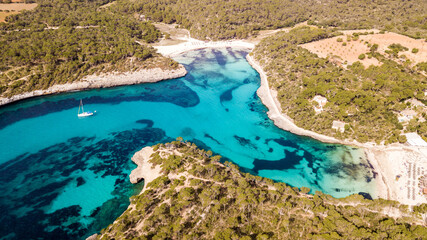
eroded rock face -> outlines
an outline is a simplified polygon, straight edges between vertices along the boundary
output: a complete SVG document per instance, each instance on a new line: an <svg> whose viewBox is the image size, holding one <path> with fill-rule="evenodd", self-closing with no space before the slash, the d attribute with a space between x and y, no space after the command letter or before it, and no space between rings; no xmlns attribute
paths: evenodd
<svg viewBox="0 0 427 240"><path fill-rule="evenodd" d="M88 89L103 88L144 83L151 83L169 79L179 78L185 76L187 72L184 66L180 64L178 69L170 70L162 70L161 68L143 69L139 71L120 73L110 73L98 75L91 75L84 77L81 81L53 86L45 90L37 90L21 94L15 95L9 98L0 98L0 106L20 100L37 96L53 94L72 91L76 91Z"/></svg>
<svg viewBox="0 0 427 240"><path fill-rule="evenodd" d="M138 169L134 169L129 176L130 180L130 181L132 184L136 184L140 182L144 179L142 176L143 175L142 168L136 168Z"/></svg>
<svg viewBox="0 0 427 240"><path fill-rule="evenodd" d="M94 234L92 235L85 239L88 240L96 240L98 235L96 234Z"/></svg>
<svg viewBox="0 0 427 240"><path fill-rule="evenodd" d="M153 164L149 162L150 158L153 153L154 152L152 147L146 147L141 150L135 153L133 157L132 156L132 161L138 166L137 168L133 170L129 176L130 180L130 182L134 184L138 183L142 180L144 180L144 188L143 192L145 190L148 183L149 183L161 175L160 171L161 169L159 165L153 168Z"/></svg>

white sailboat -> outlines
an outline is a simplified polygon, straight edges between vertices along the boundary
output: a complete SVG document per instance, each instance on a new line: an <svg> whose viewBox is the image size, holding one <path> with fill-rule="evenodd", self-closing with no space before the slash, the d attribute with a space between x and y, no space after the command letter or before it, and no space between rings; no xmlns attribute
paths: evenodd
<svg viewBox="0 0 427 240"><path fill-rule="evenodd" d="M79 118L84 117L88 117L93 115L94 113L90 111L86 111L85 113L83 106L82 100L80 100L80 103L78 112L78 116ZM82 111L80 114L80 109L82 109Z"/></svg>

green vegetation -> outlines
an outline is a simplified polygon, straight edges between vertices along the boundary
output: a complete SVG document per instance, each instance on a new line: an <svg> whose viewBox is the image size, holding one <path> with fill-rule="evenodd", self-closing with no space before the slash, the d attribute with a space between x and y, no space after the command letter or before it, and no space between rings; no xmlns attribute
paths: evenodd
<svg viewBox="0 0 427 240"><path fill-rule="evenodd" d="M405 130L407 132L417 132L426 142L427 140L427 125L425 122L421 122L417 120L419 119L413 119L408 122L408 123ZM424 119L427 119L427 114L425 113L422 114L422 115ZM427 103L427 101L424 101L424 103Z"/></svg>
<svg viewBox="0 0 427 240"><path fill-rule="evenodd" d="M378 50L378 46L379 48L378 44L373 44L370 48L370 52L373 53Z"/></svg>
<svg viewBox="0 0 427 240"><path fill-rule="evenodd" d="M419 52L419 49L415 48L414 48L410 51L415 54Z"/></svg>
<svg viewBox="0 0 427 240"><path fill-rule="evenodd" d="M408 48L401 45L402 44L396 43L398 44L394 43L390 45L387 47L391 50L388 50L384 51L394 57L398 57L398 53L402 51L408 51Z"/></svg>
<svg viewBox="0 0 427 240"><path fill-rule="evenodd" d="M366 56L364 55L366 54L361 54L357 57L359 58L357 59L364 60Z"/></svg>
<svg viewBox="0 0 427 240"><path fill-rule="evenodd" d="M398 121L395 113L407 108L403 101L410 98L416 98L421 101L426 101L423 91L427 88L427 81L425 77L412 69L401 65L375 52L378 46L372 46L369 55L378 59L383 64L379 66L370 66L366 70L360 62L356 62L346 68L337 66L327 59L322 59L297 45L334 36L339 34L330 30L314 29L307 27L293 29L288 33L280 32L273 36L265 39L254 49L253 53L255 58L267 73L270 84L278 93L277 97L281 104L282 111L294 119L296 124L300 127L342 139L355 139L360 142L374 141L378 143L385 140L385 143L398 142L402 127ZM319 114L315 114L312 100L315 95L325 96L329 102L323 107L324 111ZM340 120L349 124L350 128L343 133L337 132L331 129L333 120ZM422 132L427 123L423 122L416 127L419 134L423 135L427 132ZM403 49L398 44L391 46L392 52L396 49ZM425 66L419 64L418 68Z"/></svg>
<svg viewBox="0 0 427 240"><path fill-rule="evenodd" d="M134 13L143 14L153 21L168 23L177 23L190 30L194 37L204 39L217 39L246 38L252 35L256 35L259 30L294 26L297 23L306 21L310 24L328 27L337 27L341 29L362 29L377 28L401 33L418 38L427 38L427 2L423 0L402 1L396 0L387 1L383 0L374 1L368 0L326 0L322 1L312 0L303 1L283 0L274 0L268 1L250 0L217 1L183 0L179 1L173 0L150 0L140 1L118 0L114 7L125 14Z"/></svg>
<svg viewBox="0 0 427 240"><path fill-rule="evenodd" d="M390 200L367 200L358 194L341 199L335 199L319 192L314 195L307 195L310 189L303 187L300 190L262 177L240 172L237 166L228 162L220 163L220 156L210 156L210 153L199 149L193 144L177 141L170 143L157 145L151 161L155 165L161 165L164 175L149 183L144 192L131 198L131 206L112 224L103 230L97 239L265 239L422 239L427 233L421 214L426 213L426 204L416 207L411 213L406 206ZM402 217L395 218L386 215L387 211L396 213ZM177 154L170 154L173 150Z"/></svg>
<svg viewBox="0 0 427 240"><path fill-rule="evenodd" d="M427 38L427 2L422 0L402 1L395 0L389 1L328 0L320 2L316 0L303 1L281 0L264 1L254 0L221 1L171 0L158 1L154 0L118 0L111 4L114 0L40 0L36 9L7 17L7 23L0 23L0 49L2 53L0 60L0 96L10 96L28 91L47 88L55 84L76 81L89 74L112 71L126 71L155 66L166 68L175 68L178 63L156 54L154 49L146 45L155 41L162 35L150 22L177 23L191 31L193 37L204 39L215 39L245 38L257 35L260 30L294 26L295 24L305 21L313 25L343 29L378 28L401 33L418 38ZM350 40L357 40L358 35L348 36ZM145 18L152 21L138 20ZM142 13L145 17L139 18Z"/></svg>
<svg viewBox="0 0 427 240"><path fill-rule="evenodd" d="M416 66L416 68L420 71L425 71L423 72L427 73L427 62L421 62L422 63L418 63Z"/></svg>
<svg viewBox="0 0 427 240"><path fill-rule="evenodd" d="M165 68L176 68L177 63L156 53L155 49L146 44L157 40L162 35L151 23L139 21L129 15L125 15L106 9L98 9L109 0L80 1L76 0L41 0L38 7L32 11L25 11L21 14L7 17L8 23L0 24L0 90L1 96L8 96L39 89L45 89L53 85L74 82L90 74L112 71L126 71L157 66Z"/></svg>

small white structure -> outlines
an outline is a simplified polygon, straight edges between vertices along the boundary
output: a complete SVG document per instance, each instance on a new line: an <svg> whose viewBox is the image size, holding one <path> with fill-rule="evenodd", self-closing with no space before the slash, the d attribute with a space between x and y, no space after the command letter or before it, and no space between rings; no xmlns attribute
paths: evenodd
<svg viewBox="0 0 427 240"><path fill-rule="evenodd" d="M142 21L148 21L148 20L145 15L141 14L140 16L139 14L139 20Z"/></svg>
<svg viewBox="0 0 427 240"><path fill-rule="evenodd" d="M405 122L407 122L411 120L409 119L405 116L398 116L398 120L400 123Z"/></svg>
<svg viewBox="0 0 427 240"><path fill-rule="evenodd" d="M409 121L417 116L417 112L413 111L415 110L405 109L407 110L404 110L400 112L400 116L398 116L399 123L400 122L405 122Z"/></svg>
<svg viewBox="0 0 427 240"><path fill-rule="evenodd" d="M315 106L314 109L316 113L321 113L323 110L323 108L326 104L328 102L326 98L320 95L316 95L316 97L315 95L312 101L314 101L318 103L318 106Z"/></svg>
<svg viewBox="0 0 427 240"><path fill-rule="evenodd" d="M406 133L405 135L407 139L407 143L412 146L420 146L427 147L427 142L422 139L417 133L413 132L414 133Z"/></svg>
<svg viewBox="0 0 427 240"><path fill-rule="evenodd" d="M409 99L403 102L407 103L409 102L412 106L419 107L425 107L425 105L420 101L414 98L410 98L412 99Z"/></svg>
<svg viewBox="0 0 427 240"><path fill-rule="evenodd" d="M342 134L345 130L345 127L346 123L341 121L333 121L332 128L333 129L340 131Z"/></svg>

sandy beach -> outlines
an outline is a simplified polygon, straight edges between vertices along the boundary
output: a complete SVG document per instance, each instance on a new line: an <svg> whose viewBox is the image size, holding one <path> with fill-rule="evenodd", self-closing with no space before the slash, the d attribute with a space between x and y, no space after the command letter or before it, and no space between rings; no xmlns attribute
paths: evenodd
<svg viewBox="0 0 427 240"><path fill-rule="evenodd" d="M397 143L396 145L379 147L365 148L365 152L370 162L378 174L377 179L377 191L378 197L386 199L395 200L408 205L418 205L427 202L425 195L423 195L420 181L420 177L427 175L427 148L421 148L405 146Z"/></svg>
<svg viewBox="0 0 427 240"><path fill-rule="evenodd" d="M256 46L254 44L246 41L240 40L218 41L204 41L198 40L187 36L182 38L177 38L183 42L175 45L163 46L154 46L157 50L157 52L165 56L171 57L188 51L206 48L234 47L247 48L252 49Z"/></svg>
<svg viewBox="0 0 427 240"><path fill-rule="evenodd" d="M44 90L37 90L21 94L15 95L9 98L0 98L0 106L28 98L45 95L74 91L79 91L89 89L105 88L126 85L131 85L143 83L150 83L170 79L178 78L186 75L187 72L184 66L180 64L178 69L172 70L163 70L160 68L143 69L138 71L119 73L109 73L97 75L90 75L85 77L80 81L71 83L56 85Z"/></svg>

